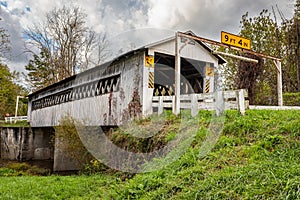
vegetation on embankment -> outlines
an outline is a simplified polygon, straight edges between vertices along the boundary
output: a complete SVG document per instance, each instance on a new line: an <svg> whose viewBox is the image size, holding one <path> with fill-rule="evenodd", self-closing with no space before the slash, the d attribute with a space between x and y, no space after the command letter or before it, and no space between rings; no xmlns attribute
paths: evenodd
<svg viewBox="0 0 300 200"><path fill-rule="evenodd" d="M38 167L39 166L33 166L27 163L11 162L13 161L0 160L0 177L7 177L26 176L45 176L50 175L50 170Z"/></svg>
<svg viewBox="0 0 300 200"><path fill-rule="evenodd" d="M171 164L157 171L142 174L130 175L123 173L101 173L90 175L37 177L32 176L12 177L0 177L0 196L4 199L121 199L299 199L300 193L300 111L265 111L247 110L246 116L242 116L236 111L227 111L225 124L221 135L217 143L209 154L203 158L198 157L200 147L205 135L205 129L210 116L208 112L200 111L198 120L203 127L198 132L192 145L182 157ZM173 127L178 127L176 119Z"/></svg>
<svg viewBox="0 0 300 200"><path fill-rule="evenodd" d="M284 93L283 96L283 101L285 106L300 106L300 92L296 93Z"/></svg>

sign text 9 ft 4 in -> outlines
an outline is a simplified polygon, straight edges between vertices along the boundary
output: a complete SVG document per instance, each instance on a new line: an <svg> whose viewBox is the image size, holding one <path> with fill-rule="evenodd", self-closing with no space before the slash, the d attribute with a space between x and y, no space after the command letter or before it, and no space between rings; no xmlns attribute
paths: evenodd
<svg viewBox="0 0 300 200"><path fill-rule="evenodd" d="M251 41L248 39L232 34L222 31L221 34L221 42L228 45L237 47L250 50L251 48Z"/></svg>

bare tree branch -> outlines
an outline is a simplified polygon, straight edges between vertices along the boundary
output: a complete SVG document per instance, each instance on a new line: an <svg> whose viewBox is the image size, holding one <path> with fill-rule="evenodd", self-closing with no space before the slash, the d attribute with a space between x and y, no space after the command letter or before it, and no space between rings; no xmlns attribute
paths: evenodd
<svg viewBox="0 0 300 200"><path fill-rule="evenodd" d="M106 47L106 35L99 37L94 32L86 26L86 15L81 11L79 7L68 7L64 6L61 8L56 8L46 14L46 21L42 24L36 24L31 28L29 28L24 32L28 39L27 42L27 51L32 53L36 58L30 62L31 66L26 67L31 71L38 70L46 70L52 80L52 81L46 83L48 84L62 80L88 68L91 64L95 64L91 57L92 51L98 49L95 47L99 47L101 54L101 61L105 55L103 52ZM39 50L38 53L32 51L32 46ZM97 60L96 64L100 64L100 56ZM39 76L37 72L31 75ZM48 67L46 68L38 65L45 65Z"/></svg>

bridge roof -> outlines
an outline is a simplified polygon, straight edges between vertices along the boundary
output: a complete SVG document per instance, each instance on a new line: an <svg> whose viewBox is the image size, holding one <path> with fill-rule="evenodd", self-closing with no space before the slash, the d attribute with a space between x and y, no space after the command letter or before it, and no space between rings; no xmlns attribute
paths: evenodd
<svg viewBox="0 0 300 200"><path fill-rule="evenodd" d="M175 39L175 36L174 36L167 38L154 43L149 44L141 48L147 49L155 46L165 42L171 41ZM221 56L217 54L212 54L213 56L217 58L219 64L223 64L226 63L226 60ZM200 41L194 41L197 42L199 44L209 52L213 52L213 49L212 49L206 44ZM189 30L190 31L186 31L185 33L193 36L197 36L193 32Z"/></svg>

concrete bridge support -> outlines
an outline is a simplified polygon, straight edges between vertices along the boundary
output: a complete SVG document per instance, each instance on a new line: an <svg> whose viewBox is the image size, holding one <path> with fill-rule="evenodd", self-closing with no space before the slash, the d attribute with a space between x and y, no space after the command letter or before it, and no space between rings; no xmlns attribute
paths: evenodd
<svg viewBox="0 0 300 200"><path fill-rule="evenodd" d="M11 161L26 162L38 163L42 166L47 166L52 171L70 171L79 170L80 166L78 162L70 157L68 155L64 150L60 148L62 144L62 141L55 137L55 129L52 127L32 128L26 127L10 127L6 128L2 127L0 130L0 159Z"/></svg>
<svg viewBox="0 0 300 200"><path fill-rule="evenodd" d="M53 128L39 128L19 127L16 128L1 128L1 159L4 159L16 161L42 160L53 160L54 145L50 142L54 135L54 131Z"/></svg>

